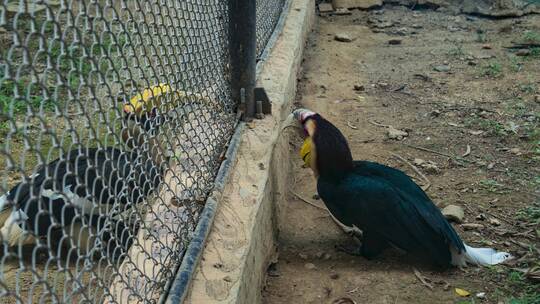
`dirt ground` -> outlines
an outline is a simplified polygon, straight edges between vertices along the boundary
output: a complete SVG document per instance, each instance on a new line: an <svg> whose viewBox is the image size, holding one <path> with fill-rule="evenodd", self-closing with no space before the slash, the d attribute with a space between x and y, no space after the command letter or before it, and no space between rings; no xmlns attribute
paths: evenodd
<svg viewBox="0 0 540 304"><path fill-rule="evenodd" d="M302 169L298 153L300 140L291 140L291 174L294 180L289 201L280 203L279 261L269 268L263 298L266 303L540 303L540 285L522 271L540 264L540 71L540 49L532 47L520 50L504 48L514 43L535 41L540 46L540 16L531 15L517 19L484 19L430 10L412 11L405 7L385 6L382 10L352 11L352 15L320 17L307 46L296 104L319 112L341 129L348 139L355 159L372 160L404 170L421 185L431 184L427 193L441 209L450 204L463 207L465 214L463 223L482 225L466 231L462 224L452 223L465 242L476 247L487 246L510 252L517 258L506 265L478 268L454 269L440 273L392 249L373 261L336 252L333 245L349 240L336 226L325 211L306 204L299 197L321 206L323 201L313 199L315 182L309 169ZM387 125L408 133L404 139L389 139ZM415 275L413 267L433 286L432 290L422 284ZM413 164L430 181L425 181L412 168L393 153ZM352 42L339 42L334 39L340 33L352 37ZM462 288L471 294L467 297L459 296L454 288Z"/></svg>

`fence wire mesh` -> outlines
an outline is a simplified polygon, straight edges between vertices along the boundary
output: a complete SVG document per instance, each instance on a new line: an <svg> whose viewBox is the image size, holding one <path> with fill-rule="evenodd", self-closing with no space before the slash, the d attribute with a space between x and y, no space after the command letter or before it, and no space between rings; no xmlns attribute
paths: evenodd
<svg viewBox="0 0 540 304"><path fill-rule="evenodd" d="M101 303L156 302L173 279L195 226L236 123L235 104L231 98L228 61L227 2L219 0L46 0L4 0L0 5L0 164L0 243L0 303L69 303L84 302ZM263 48L281 12L280 1L257 1L259 22L257 29L258 47Z"/></svg>
<svg viewBox="0 0 540 304"><path fill-rule="evenodd" d="M257 56L260 56L264 50L268 42L272 35L281 15L284 5L286 0L256 0L256 46L257 48L256 52Z"/></svg>

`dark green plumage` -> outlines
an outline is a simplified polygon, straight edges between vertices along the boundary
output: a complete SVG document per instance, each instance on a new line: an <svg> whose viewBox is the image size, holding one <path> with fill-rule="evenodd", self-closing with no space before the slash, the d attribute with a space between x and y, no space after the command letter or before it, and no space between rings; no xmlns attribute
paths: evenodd
<svg viewBox="0 0 540 304"><path fill-rule="evenodd" d="M363 231L361 254L368 258L374 257L391 244L410 253L422 256L433 264L442 267L451 266L451 246L459 252L466 250L460 238L438 209L420 187L414 183L410 177L398 170L377 163L365 161L353 161L349 147L345 138L337 128L317 114L307 118L315 120L316 130L312 137L317 153L316 165L319 175L317 185L318 193L332 214L342 223L350 227L354 225Z"/></svg>

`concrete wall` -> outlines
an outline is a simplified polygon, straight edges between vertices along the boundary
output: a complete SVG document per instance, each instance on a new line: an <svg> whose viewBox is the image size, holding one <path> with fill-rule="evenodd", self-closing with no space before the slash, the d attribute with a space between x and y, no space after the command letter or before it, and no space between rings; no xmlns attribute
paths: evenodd
<svg viewBox="0 0 540 304"><path fill-rule="evenodd" d="M258 85L264 87L273 104L272 115L248 125L242 137L237 158L219 204L217 214L200 261L194 276L190 292L186 299L185 303L240 303L253 304L261 302L261 290L264 283L267 267L276 256L276 242L277 232L275 202L284 198L286 188L289 157L288 152L288 139L281 136L280 127L282 121L291 111L296 91L296 84L306 39L315 19L315 7L314 0L292 0L283 30L259 76Z"/></svg>

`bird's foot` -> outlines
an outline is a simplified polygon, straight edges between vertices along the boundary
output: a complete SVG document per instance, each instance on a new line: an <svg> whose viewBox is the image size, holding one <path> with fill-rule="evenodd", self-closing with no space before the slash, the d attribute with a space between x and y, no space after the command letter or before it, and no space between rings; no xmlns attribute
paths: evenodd
<svg viewBox="0 0 540 304"><path fill-rule="evenodd" d="M351 237L357 241L359 242L363 239L363 235L362 231L355 227L353 228L347 229L345 232Z"/></svg>
<svg viewBox="0 0 540 304"><path fill-rule="evenodd" d="M353 244L347 243L345 244L339 244L335 245L336 250L343 252L350 255L357 256L362 256L362 246L357 244Z"/></svg>

